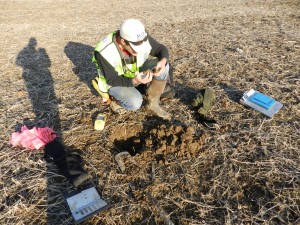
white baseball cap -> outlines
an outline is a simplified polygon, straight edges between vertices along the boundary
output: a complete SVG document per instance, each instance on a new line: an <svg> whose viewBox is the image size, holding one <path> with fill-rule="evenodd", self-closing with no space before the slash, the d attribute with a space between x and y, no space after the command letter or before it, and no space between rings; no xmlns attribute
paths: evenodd
<svg viewBox="0 0 300 225"><path fill-rule="evenodd" d="M127 40L134 51L138 53L145 53L150 52L151 48L146 31L144 26L139 20L135 19L128 19L124 21L123 22L120 27L120 35L123 39Z"/></svg>

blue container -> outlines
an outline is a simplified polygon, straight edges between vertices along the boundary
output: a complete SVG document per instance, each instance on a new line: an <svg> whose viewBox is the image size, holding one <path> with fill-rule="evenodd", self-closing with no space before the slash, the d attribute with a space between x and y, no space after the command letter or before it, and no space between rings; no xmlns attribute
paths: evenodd
<svg viewBox="0 0 300 225"><path fill-rule="evenodd" d="M244 105L252 108L260 112L269 117L273 117L273 115L279 111L283 106L283 104L266 95L263 94L253 89L251 89L251 90L244 93L242 98L240 99L240 103Z"/></svg>

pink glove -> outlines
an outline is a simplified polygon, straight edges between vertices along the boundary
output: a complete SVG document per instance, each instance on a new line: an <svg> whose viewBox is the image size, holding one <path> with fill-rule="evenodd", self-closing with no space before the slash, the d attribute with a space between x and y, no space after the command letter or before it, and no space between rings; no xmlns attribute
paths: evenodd
<svg viewBox="0 0 300 225"><path fill-rule="evenodd" d="M37 149L37 150L43 147L48 143L55 139L58 135L50 128L49 127L39 128L34 127L34 128L29 130L24 124L21 128L21 132L14 132L11 137L10 142L11 145L16 146L20 146L31 149Z"/></svg>

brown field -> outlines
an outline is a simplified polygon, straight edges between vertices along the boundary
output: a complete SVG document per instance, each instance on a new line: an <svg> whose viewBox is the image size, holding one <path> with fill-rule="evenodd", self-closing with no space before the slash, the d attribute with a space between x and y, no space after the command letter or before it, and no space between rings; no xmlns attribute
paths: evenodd
<svg viewBox="0 0 300 225"><path fill-rule="evenodd" d="M0 194L0 224L74 224L64 200L64 195L74 190L53 163L44 161L43 151L33 151L9 145L10 136L20 124L29 123L35 126L50 126L58 133L67 150L80 150L86 170L91 177L90 183L96 185L103 199L110 204L110 208L92 217L82 224L107 224L112 225L135 224L203 224L241 224L300 224L300 45L300 2L296 0L270 0L262 1L226 0L144 1L38 0L0 0L0 97ZM164 102L163 106L174 118L169 122L158 119L143 108L136 112L130 112L121 116L111 112L100 104L100 98L92 88L91 81L96 74L91 58L95 45L103 36L116 29L123 19L132 17L141 19L152 36L169 48L173 67L176 93L175 98ZM243 106L238 101L242 93L253 88L279 100L285 106L270 120L258 112ZM216 95L211 115L218 123L212 128L208 128L198 121L196 110L190 104L200 88L212 87ZM108 119L103 132L93 130L93 121L97 113L103 110L107 112ZM130 162L127 158L125 171L121 171L115 160L115 154L123 151L134 153Z"/></svg>

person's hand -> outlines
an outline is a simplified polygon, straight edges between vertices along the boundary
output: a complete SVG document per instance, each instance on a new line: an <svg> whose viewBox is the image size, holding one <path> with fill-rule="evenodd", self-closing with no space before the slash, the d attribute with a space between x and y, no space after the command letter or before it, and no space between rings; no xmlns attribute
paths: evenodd
<svg viewBox="0 0 300 225"><path fill-rule="evenodd" d="M153 75L156 76L160 76L165 69L167 61L164 57L163 59L159 61L153 71Z"/></svg>
<svg viewBox="0 0 300 225"><path fill-rule="evenodd" d="M144 71L146 72L137 73L135 77L132 81L135 86L141 84L146 84L152 81L153 75L154 74L150 71Z"/></svg>

